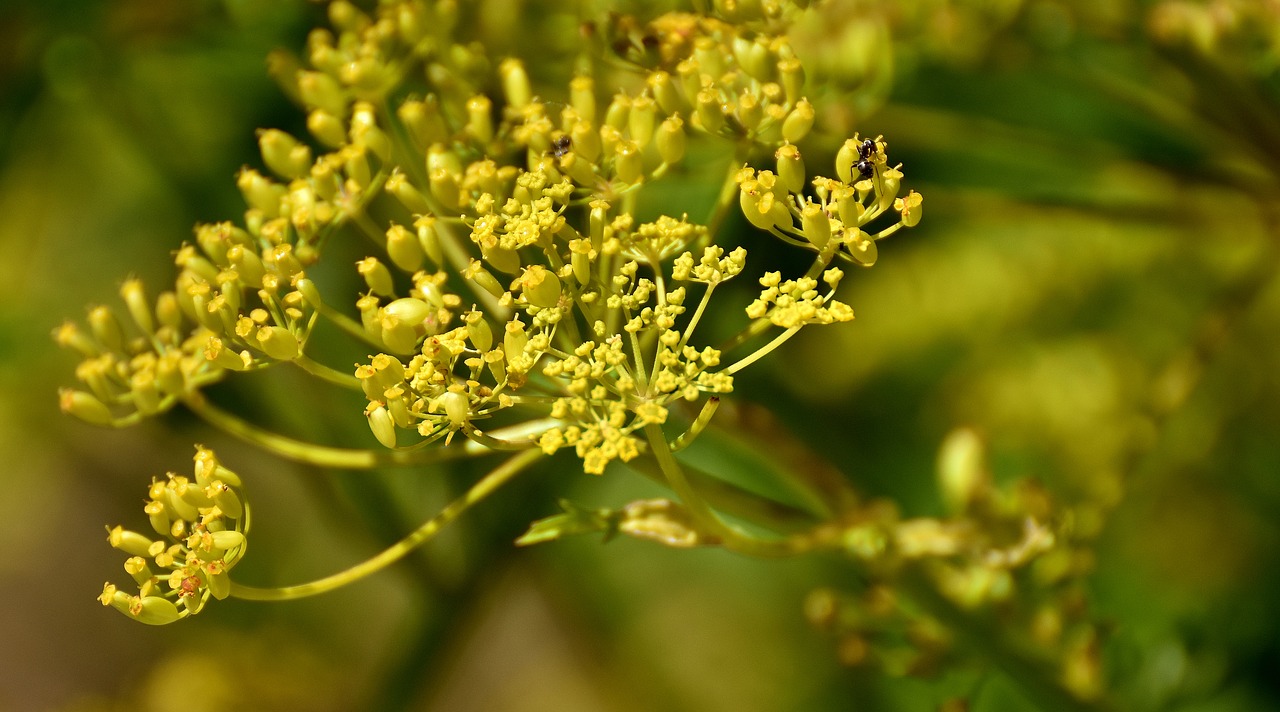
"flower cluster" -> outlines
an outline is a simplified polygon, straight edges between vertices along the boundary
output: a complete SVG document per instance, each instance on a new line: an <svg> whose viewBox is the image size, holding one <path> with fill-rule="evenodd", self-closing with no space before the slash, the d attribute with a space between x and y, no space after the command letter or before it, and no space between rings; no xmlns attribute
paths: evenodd
<svg viewBox="0 0 1280 712"><path fill-rule="evenodd" d="M332 454L262 431L208 404L199 391L230 373L287 363L364 396L368 427L383 449L357 461L411 463L422 453L525 451L512 462L572 448L586 473L603 474L610 464L687 446L704 429L738 372L770 353L806 325L848 322L853 309L834 298L844 274L837 261L870 267L877 258L876 242L920 220L920 194L900 195L902 171L888 162L886 141L853 137L837 153L833 178L808 176L799 147L816 122L802 64L786 36L803 3L722 4L717 16L670 12L646 22L621 16L590 26L612 54L582 68L562 87L536 87L520 58L491 59L460 35L457 3L392 0L367 13L344 0L329 3L331 29L311 32L303 61L276 56L276 76L307 113L308 138L269 128L258 133L262 170L245 168L236 180L248 206L241 224L203 225L176 254L178 277L153 303L135 279L120 290L132 328L103 306L90 311L87 329L69 322L56 332L58 342L84 355L77 374L85 387L62 392L62 409L92 423L121 426L183 403L214 424L285 456L315 461ZM101 599L148 622L165 622L199 611L210 595L221 599L231 590L226 572L244 552L237 480L201 448L194 481L174 476L152 487L153 527L172 544L113 529L112 543L134 555L128 566L142 589L136 597L109 587ZM810 266L794 276L765 268L757 299L741 306L748 325L724 342L710 343L696 327L727 307L715 296L748 266L744 247L721 244L734 206L754 226L812 254ZM684 169L690 151L724 160L719 196L705 221L659 207L641 216L637 197L651 184ZM360 294L335 297L314 266L337 239L365 240L365 256L354 267L363 284ZM321 319L360 343L354 372L314 361L307 347ZM621 530L643 530L676 515L691 528L706 512L671 505L634 507ZM637 83L613 74L619 63L641 76ZM720 541L725 532L701 531L700 542Z"/></svg>
<svg viewBox="0 0 1280 712"><path fill-rule="evenodd" d="M164 480L153 480L144 509L157 538L117 526L108 530L108 540L113 547L129 555L124 566L139 588L133 595L108 582L98 600L105 606L110 606L145 624L165 624L201 612L210 597L222 600L231 594L230 571L245 554L250 512L242 494L240 477L220 464L213 451L197 447L193 478L168 473Z"/></svg>

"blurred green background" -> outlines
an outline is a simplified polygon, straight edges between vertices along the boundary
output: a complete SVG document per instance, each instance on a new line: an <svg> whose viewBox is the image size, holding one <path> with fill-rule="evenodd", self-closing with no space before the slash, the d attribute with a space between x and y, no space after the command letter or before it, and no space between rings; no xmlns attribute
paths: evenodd
<svg viewBox="0 0 1280 712"><path fill-rule="evenodd" d="M832 3L806 34L821 84L843 93L824 114L811 156L831 151L847 133L884 134L911 187L926 195L921 226L882 245L879 265L849 276L843 296L859 314L853 325L812 330L742 379L743 402L769 405L780 422L842 469L864 492L894 497L911 516L940 512L932 478L937 447L952 428L970 425L985 436L997 478L1035 476L1074 508L1097 545L1090 606L1108 632L1104 666L1125 710L1280 710L1280 329L1278 258L1280 17L1264 2L917 1ZM657 491L628 476L586 478L568 462L489 501L415 559L341 592L293 604L226 603L184 624L151 630L101 608L93 597L121 572L102 525L137 525L147 478L188 467L192 441L211 446L249 481L257 508L254 551L236 574L247 582L290 583L325 574L369 555L438 509L463 479L412 473L317 473L253 452L178 412L127 431L100 431L58 415L55 389L72 381L73 358L55 349L48 332L92 303L114 302L117 285L130 273L159 285L171 276L169 256L197 222L230 219L244 210L232 175L257 159L253 130L271 126L301 133L302 119L265 72L270 49L299 47L324 10L302 1L33 0L0 6L0 456L6 464L0 530L0 710L865 710L928 709L963 694L981 711L1030 708L1006 678L971 664L934 680L900 679L838 666L831 641L808 627L801 612L806 591L839 580L828 562L754 562L717 551L671 551L632 541L569 540L523 551L509 545L530 520L553 513L558 494L606 507ZM367 432L340 429L359 404L287 374L230 391L261 420L329 443L371 445ZM542 41L514 21L492 23L491 40L525 47ZM757 256L772 248L736 225Z"/></svg>

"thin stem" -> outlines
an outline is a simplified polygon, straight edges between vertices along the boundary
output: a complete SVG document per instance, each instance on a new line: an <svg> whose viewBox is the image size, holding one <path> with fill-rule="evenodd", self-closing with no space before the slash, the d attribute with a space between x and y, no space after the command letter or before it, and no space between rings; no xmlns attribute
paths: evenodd
<svg viewBox="0 0 1280 712"><path fill-rule="evenodd" d="M511 480L543 454L537 450L527 450L508 459L475 484L463 495L449 504L438 514L395 544L373 557L343 571L305 584L275 588L258 588L233 582L231 594L239 598L263 601L284 601L321 594L349 584L383 569L402 558L430 539L444 527L458 518L471 507Z"/></svg>
<svg viewBox="0 0 1280 712"><path fill-rule="evenodd" d="M360 391L361 387L360 381L354 375L342 372L312 359L304 354L300 354L292 362L308 373L325 381L345 388Z"/></svg>
<svg viewBox="0 0 1280 712"><path fill-rule="evenodd" d="M212 404L202 394L194 393L183 400L191 410L207 422L232 435L288 460L317 466L355 470L367 470L382 467L399 467L435 464L457 459L481 456L493 452L480 444L468 441L457 447L442 447L418 450L375 450L338 448L311 443L268 431ZM529 437L555 425L558 421L551 419L539 419L492 431L495 436L510 437Z"/></svg>
<svg viewBox="0 0 1280 712"><path fill-rule="evenodd" d="M798 536L775 540L765 540L752 537L725 523L698 494L690 483L668 444L660 427L656 424L648 424L644 428L652 453L668 483L688 509L697 525L707 533L717 538L725 549L747 555L761 557L779 557L797 554L812 547L807 540Z"/></svg>
<svg viewBox="0 0 1280 712"><path fill-rule="evenodd" d="M726 368L724 372L731 375L749 366L756 361L765 356L783 344L799 331L801 327L792 327L777 336L767 344L740 360Z"/></svg>

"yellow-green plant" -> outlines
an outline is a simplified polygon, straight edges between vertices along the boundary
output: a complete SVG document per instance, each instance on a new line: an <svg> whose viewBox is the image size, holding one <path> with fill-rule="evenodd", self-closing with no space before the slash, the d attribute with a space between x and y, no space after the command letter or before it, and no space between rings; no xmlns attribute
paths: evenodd
<svg viewBox="0 0 1280 712"><path fill-rule="evenodd" d="M881 656L885 666L905 672L932 669L961 641L996 658L1042 697L1070 706L1101 696L1093 628L1060 634L1083 619L1065 600L1077 593L1069 530L1046 492L1030 484L998 489L986 473L977 436L959 430L945 446L938 477L951 513L945 518L906 518L889 502L861 499L843 474L801 465L785 475L810 504L789 506L692 468L678 454L718 422L717 409L740 371L772 353L806 326L851 321L853 309L835 297L846 267L874 265L880 240L920 221L923 197L908 189L883 137L823 135L821 116L842 94L813 81L789 32L822 10L799 0L722 1L687 12L583 18L583 48L562 76L545 56L517 58L469 38L466 6L450 0L385 0L369 11L335 0L327 5L331 26L310 33L303 63L281 55L273 65L287 93L306 109L307 138L268 128L258 135L264 172L246 167L236 181L248 205L242 221L203 225L177 254L174 285L151 295L136 278L122 284L125 319L106 306L93 307L84 326L69 322L56 331L57 342L80 353L79 387L61 392L62 410L96 425L122 427L182 405L216 427L287 458L331 468L421 467L451 459L506 456L461 497L378 556L324 579L278 588L256 588L233 578L230 571L247 553L249 508L241 478L198 447L193 478L171 474L152 482L146 509L153 534L111 528L109 542L127 555L137 594L106 584L101 601L144 623L165 624L202 611L210 597L282 600L326 592L380 570L409 553L494 490L561 450L573 450L586 474L613 476L631 468L667 485L676 499L645 499L604 511L564 504L564 512L535 522L518 543L533 544L584 531L629 535L676 547L713 545L754 557L842 554L869 582L857 597L821 590L807 603L811 619L841 636L841 656L853 663L874 654L883 638L907 641ZM344 449L269 433L211 402L202 391L227 377L288 364L364 396L369 427L380 448ZM719 168L702 215L646 207L656 185L707 163ZM358 294L336 294L315 269L336 241L359 240L371 253L354 266L365 286ZM318 324L325 321L363 345L354 371L314 359ZM808 256L808 265L793 272L741 246L746 230L766 232ZM1011 630L1042 645L1034 654L984 627L989 607L1000 606ZM758 281L754 300L722 285L732 279ZM833 159L830 171L813 172L807 154ZM705 338L698 328L714 320L719 333Z"/></svg>

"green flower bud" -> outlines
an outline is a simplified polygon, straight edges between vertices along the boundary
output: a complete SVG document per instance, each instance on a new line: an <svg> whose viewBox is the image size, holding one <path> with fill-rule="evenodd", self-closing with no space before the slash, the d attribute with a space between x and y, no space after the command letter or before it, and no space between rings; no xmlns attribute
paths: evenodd
<svg viewBox="0 0 1280 712"><path fill-rule="evenodd" d="M464 128L465 132L483 146L487 146L494 139L494 127L492 113L492 102L486 95L474 95L466 104L467 120Z"/></svg>
<svg viewBox="0 0 1280 712"><path fill-rule="evenodd" d="M529 303L538 307L550 308L558 305L561 294L561 284L555 273L537 264L527 267L513 285L513 289L518 286Z"/></svg>
<svg viewBox="0 0 1280 712"><path fill-rule="evenodd" d="M308 175L312 160L310 148L283 131L272 129L258 131L259 148L265 165L275 174L286 179L296 179Z"/></svg>
<svg viewBox="0 0 1280 712"><path fill-rule="evenodd" d="M435 226L435 218L430 216L424 216L417 219L414 224L420 245L428 259L437 267L443 264L444 258Z"/></svg>
<svg viewBox="0 0 1280 712"><path fill-rule="evenodd" d="M175 604L166 598L158 596L147 596L133 599L130 606L129 613L135 620L150 625L163 625L177 621L181 616Z"/></svg>
<svg viewBox="0 0 1280 712"><path fill-rule="evenodd" d="M247 351L237 354L229 348L225 348L222 339L216 336L211 336L207 341L203 354L206 360L222 368L235 371L244 371L252 364L252 360Z"/></svg>
<svg viewBox="0 0 1280 712"><path fill-rule="evenodd" d="M375 257L368 257L356 263L358 273L363 277L370 290L375 294L386 297L394 296L394 283L391 275L386 266Z"/></svg>
<svg viewBox="0 0 1280 712"><path fill-rule="evenodd" d="M367 156L367 148L364 144L354 143L342 149L343 168L347 177L346 185L354 186L354 190L348 188L350 192L364 191L370 184L372 176Z"/></svg>
<svg viewBox="0 0 1280 712"><path fill-rule="evenodd" d="M601 150L601 136L591 122L583 120L576 123L571 127L570 132L572 151L571 155L577 155L589 163L593 163L599 158Z"/></svg>
<svg viewBox="0 0 1280 712"><path fill-rule="evenodd" d="M261 288L266 269L257 252L252 249L239 245L235 245L227 250L227 258L234 268L242 283L255 288Z"/></svg>
<svg viewBox="0 0 1280 712"><path fill-rule="evenodd" d="M679 163L685 155L687 141L683 128L683 122L679 116L673 115L664 120L658 130L656 142L658 152L663 162L670 165Z"/></svg>
<svg viewBox="0 0 1280 712"><path fill-rule="evenodd" d="M620 141L616 149L615 158L615 174L618 179L629 184L633 184L643 179L643 158L639 147L634 141Z"/></svg>
<svg viewBox="0 0 1280 712"><path fill-rule="evenodd" d="M376 113L372 105L366 102L360 102L355 105L352 115L349 134L353 145L365 147L384 163L390 159L391 141L377 124Z"/></svg>
<svg viewBox="0 0 1280 712"><path fill-rule="evenodd" d="M647 76L646 83L649 91L655 101L664 114L670 115L687 109L689 105L685 101L670 74L661 70L656 70Z"/></svg>
<svg viewBox="0 0 1280 712"><path fill-rule="evenodd" d="M739 124L748 132L754 132L759 128L764 117L764 110L757 95L748 90L739 95L736 110L736 116Z"/></svg>
<svg viewBox="0 0 1280 712"><path fill-rule="evenodd" d="M624 94L620 93L615 95L606 111L604 125L609 126L618 131L622 131L627 126L632 103L631 98Z"/></svg>
<svg viewBox="0 0 1280 712"><path fill-rule="evenodd" d="M713 37L705 35L696 38L694 44L694 56L702 70L702 73L715 77L720 77L728 71L725 62L726 56L718 41Z"/></svg>
<svg viewBox="0 0 1280 712"><path fill-rule="evenodd" d="M738 65L749 76L763 83L773 81L776 65L773 54L768 45L759 38L752 40L747 39L741 35L737 35L733 41L733 54Z"/></svg>
<svg viewBox="0 0 1280 712"><path fill-rule="evenodd" d="M790 144L785 144L774 153L777 161L777 174L779 182L787 192L798 194L803 191L806 177L805 166L798 148Z"/></svg>
<svg viewBox="0 0 1280 712"><path fill-rule="evenodd" d="M134 407L141 413L145 415L151 415L160 411L162 395L156 382L154 370L142 370L134 373L130 378L130 392L133 397Z"/></svg>
<svg viewBox="0 0 1280 712"><path fill-rule="evenodd" d="M681 90L685 98L685 104L691 106L695 105L698 96L702 88L702 73L698 62L691 57L678 63L676 67L676 72Z"/></svg>
<svg viewBox="0 0 1280 712"><path fill-rule="evenodd" d="M632 102L627 125L631 140L639 147L645 147L652 138L655 126L657 106L652 98L643 95L635 98Z"/></svg>
<svg viewBox="0 0 1280 712"><path fill-rule="evenodd" d="M122 352L124 347L124 339L123 330L116 316L109 308L99 305L89 310L88 321L90 328L96 340L109 351Z"/></svg>
<svg viewBox="0 0 1280 712"><path fill-rule="evenodd" d="M240 190L247 204L252 208L259 211L268 219L279 216L280 202L287 192L285 187L271 182L253 169L246 168L241 170L237 179L237 186Z"/></svg>
<svg viewBox="0 0 1280 712"><path fill-rule="evenodd" d="M859 230L855 238L847 244L847 249L857 264L866 267L873 266L878 257L878 249L875 241L871 240L866 233Z"/></svg>
<svg viewBox="0 0 1280 712"><path fill-rule="evenodd" d="M59 401L60 409L63 413L72 415L90 424L106 426L112 424L114 419L109 410L96 396L84 391L63 388L59 390Z"/></svg>
<svg viewBox="0 0 1280 712"><path fill-rule="evenodd" d="M401 225L393 224L386 233L386 247L389 258L399 268L410 273L415 272L421 268L426 257L417 236Z"/></svg>
<svg viewBox="0 0 1280 712"><path fill-rule="evenodd" d="M159 357L156 366L156 380L164 392L170 394L183 394L186 390L185 375L182 369L182 356L172 351Z"/></svg>
<svg viewBox="0 0 1280 712"><path fill-rule="evenodd" d="M590 124L596 121L597 104L594 89L594 80L589 76L580 75L571 79L569 84L570 100L570 105L576 113L581 121Z"/></svg>
<svg viewBox="0 0 1280 712"><path fill-rule="evenodd" d="M591 162L575 151L564 156L560 159L559 166L560 170L578 185L586 187L594 187L600 183L601 179Z"/></svg>
<svg viewBox="0 0 1280 712"><path fill-rule="evenodd" d="M440 111L438 100L435 95L429 95L423 100L406 100L397 111L398 116L419 148L423 149L448 140L450 132Z"/></svg>
<svg viewBox="0 0 1280 712"><path fill-rule="evenodd" d="M483 267L482 263L476 260L472 260L463 274L464 278L472 281L496 298L500 298L504 295L506 291L492 274L488 270Z"/></svg>
<svg viewBox="0 0 1280 712"><path fill-rule="evenodd" d="M815 120L815 114L812 104L806 99L801 99L787 117L782 126L782 135L785 140L792 143L798 143L806 137L812 128Z"/></svg>
<svg viewBox="0 0 1280 712"><path fill-rule="evenodd" d="M90 357L97 357L101 352L99 346L82 331L79 326L72 322L66 321L53 331L53 337L58 346L75 350L83 356Z"/></svg>
<svg viewBox="0 0 1280 712"><path fill-rule="evenodd" d="M208 562L202 569L207 587L211 595L218 600L224 600L230 595L231 587L230 577L226 567L218 562Z"/></svg>
<svg viewBox="0 0 1280 712"><path fill-rule="evenodd" d="M394 449L396 445L397 433L392 417L385 407L378 404L366 413L371 430L379 442L386 448Z"/></svg>
<svg viewBox="0 0 1280 712"><path fill-rule="evenodd" d="M518 318L506 323L504 334L504 350L509 360L518 357L523 353L528 341L528 335L522 322L521 323Z"/></svg>
<svg viewBox="0 0 1280 712"><path fill-rule="evenodd" d="M314 109L307 115L307 130L319 141L326 146L332 148L339 148L347 143L347 135L342 121L335 116L321 109Z"/></svg>
<svg viewBox="0 0 1280 712"><path fill-rule="evenodd" d="M259 329L256 336L262 351L272 358L278 361L291 361L301 353L301 348L297 336L284 327L269 325Z"/></svg>
<svg viewBox="0 0 1280 712"><path fill-rule="evenodd" d="M608 219L609 204L602 200L597 200L590 203L589 224L591 243L591 248L598 253L602 247L605 229Z"/></svg>
<svg viewBox="0 0 1280 712"><path fill-rule="evenodd" d="M108 541L112 547L136 557L149 557L151 548L154 542L149 538L139 533L123 529L120 525L108 530Z"/></svg>
<svg viewBox="0 0 1280 712"><path fill-rule="evenodd" d="M344 117L346 113L347 99L341 87L334 78L324 73L311 71L299 71L298 76L298 92L304 104L309 108L318 108L336 117Z"/></svg>
<svg viewBox="0 0 1280 712"><path fill-rule="evenodd" d="M382 308L383 314L392 316L413 328L421 327L428 319L434 316L435 310L430 304L420 299L409 297L394 300Z"/></svg>
<svg viewBox="0 0 1280 712"><path fill-rule="evenodd" d="M509 58L501 62L498 70L507 104L514 108L521 108L529 104L532 99L532 91L527 73L521 61L514 58Z"/></svg>
<svg viewBox="0 0 1280 712"><path fill-rule="evenodd" d="M461 390L463 386L450 386L448 391L440 396L439 402L450 422L452 427L459 428L465 425L470 417L470 405L467 396Z"/></svg>
<svg viewBox="0 0 1280 712"><path fill-rule="evenodd" d="M379 320L380 329L378 335L382 341L391 352L403 355L412 353L416 350L420 334L414 325L399 319L392 315L384 313Z"/></svg>
<svg viewBox="0 0 1280 712"><path fill-rule="evenodd" d="M802 100L805 80L803 65L800 60L794 57L789 57L779 61L777 67L778 71L781 76L781 82L784 92L786 103L792 106Z"/></svg>
<svg viewBox="0 0 1280 712"><path fill-rule="evenodd" d="M149 334L154 331L154 317L141 280L136 278L129 278L121 286L119 292L134 323L145 333Z"/></svg>
<svg viewBox="0 0 1280 712"><path fill-rule="evenodd" d="M811 244L820 249L828 243L832 234L830 220L823 208L815 203L808 202L801 212L802 231Z"/></svg>
<svg viewBox="0 0 1280 712"><path fill-rule="evenodd" d="M469 339L476 350L482 353L489 351L493 344L493 334L490 326L482 312L473 310L467 313L464 318Z"/></svg>
<svg viewBox="0 0 1280 712"><path fill-rule="evenodd" d="M850 184L854 182L853 166L861 160L860 149L860 142L855 139L847 139L837 153L835 162L837 175L842 182Z"/></svg>
<svg viewBox="0 0 1280 712"><path fill-rule="evenodd" d="M432 194L440 203L449 208L456 209L461 206L462 193L458 180L455 174L443 169L431 173L429 177L429 187Z"/></svg>
<svg viewBox="0 0 1280 712"><path fill-rule="evenodd" d="M396 168L388 178L384 185L385 190L392 195L411 213L419 215L430 212L430 207L424 195Z"/></svg>
<svg viewBox="0 0 1280 712"><path fill-rule="evenodd" d="M922 195L912 190L905 197L896 199L894 203L894 208L901 214L901 221L904 226L909 228L913 227L919 223L922 213Z"/></svg>
<svg viewBox="0 0 1280 712"><path fill-rule="evenodd" d="M277 276L287 280L303 272L303 267L300 261L294 253L293 245L288 243L281 243L272 247L266 254L266 263Z"/></svg>
<svg viewBox="0 0 1280 712"><path fill-rule="evenodd" d="M229 484L222 482L217 482L208 488L207 493L222 512L227 516L233 519L240 519L243 514L243 506L239 497ZM229 549L233 546L223 546L224 549Z"/></svg>
<svg viewBox="0 0 1280 712"><path fill-rule="evenodd" d="M725 126L725 114L718 92L711 88L705 88L697 93L696 116L700 122L703 129L709 133L716 134Z"/></svg>

